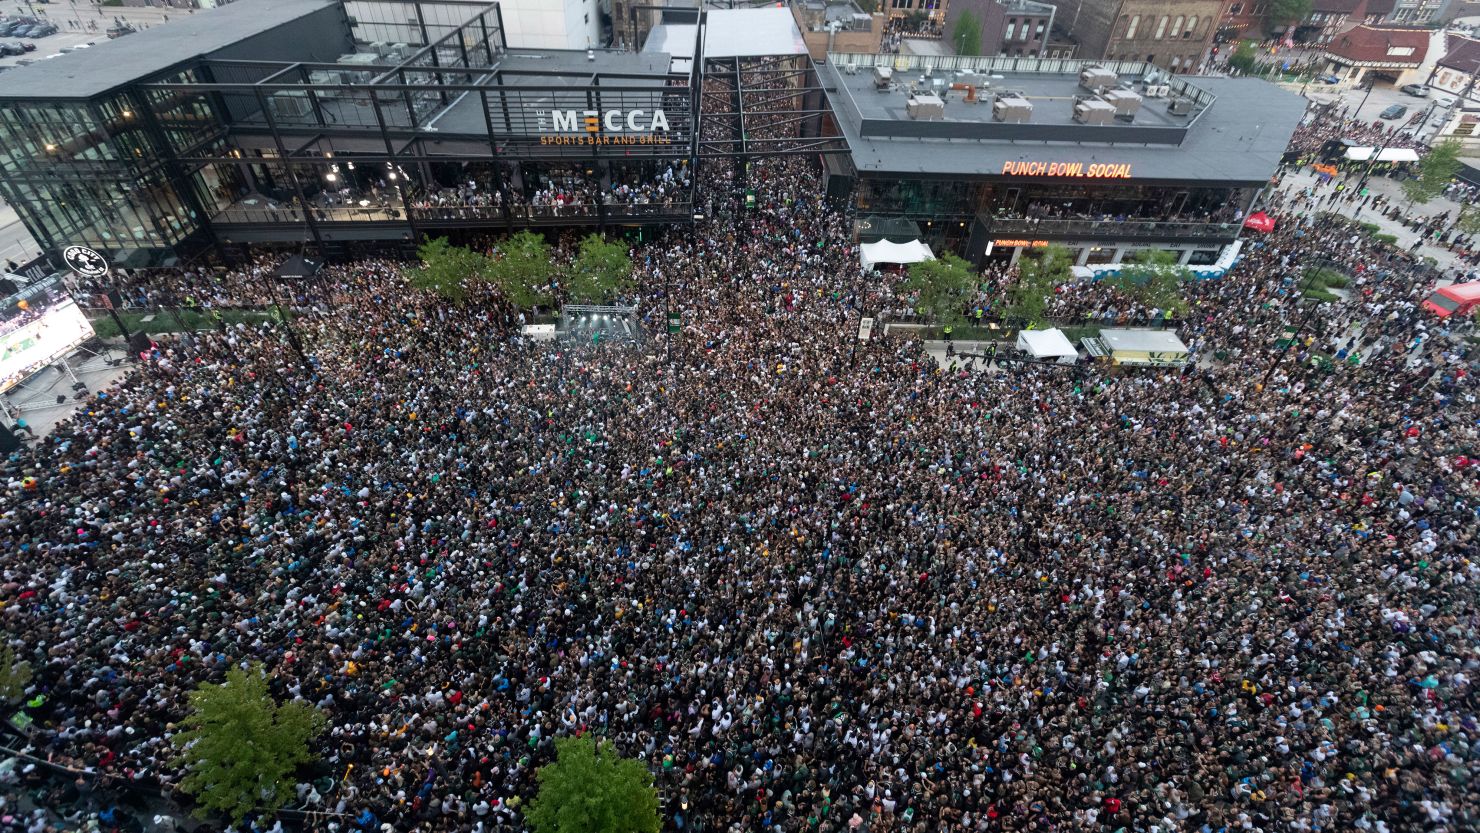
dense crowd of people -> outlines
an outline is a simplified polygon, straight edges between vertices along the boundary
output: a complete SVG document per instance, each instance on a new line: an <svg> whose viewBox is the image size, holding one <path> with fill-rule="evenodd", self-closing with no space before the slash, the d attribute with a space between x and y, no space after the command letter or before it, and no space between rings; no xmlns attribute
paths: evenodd
<svg viewBox="0 0 1480 833"><path fill-rule="evenodd" d="M1187 369L1029 368L974 373L935 365L915 339L895 334L857 343L858 317L909 306L895 275L861 275L849 217L823 201L810 159L757 159L742 183L717 170L714 209L702 224L633 249L639 314L658 345L669 306L684 322L670 348L533 343L518 336L517 312L486 287L458 307L411 289L394 261L334 265L297 305L307 364L269 327L236 326L158 345L136 373L4 463L8 492L0 518L0 629L36 677L24 695L34 757L169 793L181 777L170 743L193 688L242 663L263 663L276 697L311 702L328 720L319 763L298 790L325 830L516 831L558 736L596 734L651 767L667 829L714 831L1437 831L1480 827L1475 675L1480 674L1475 353L1461 331L1418 308L1434 276L1405 253L1312 214L1253 244L1228 277L1187 285L1180 330L1199 360ZM1107 284L1069 283L1052 300L1052 313L1102 318L1134 307ZM1300 276L1317 254L1352 279L1338 301L1302 306ZM982 301L1001 298L1014 273L1001 267L983 278ZM193 284L176 291L223 300L232 290ZM756 190L756 210L738 208L741 189Z"/></svg>

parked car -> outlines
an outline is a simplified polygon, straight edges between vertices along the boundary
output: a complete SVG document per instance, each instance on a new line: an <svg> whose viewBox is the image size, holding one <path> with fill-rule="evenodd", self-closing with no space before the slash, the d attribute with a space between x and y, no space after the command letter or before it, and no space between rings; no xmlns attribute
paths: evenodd
<svg viewBox="0 0 1480 833"><path fill-rule="evenodd" d="M33 38L46 37L55 34L59 31L58 27L53 24L43 24L38 28L33 28L29 36Z"/></svg>
<svg viewBox="0 0 1480 833"><path fill-rule="evenodd" d="M1335 75L1326 75L1319 78L1318 80L1322 83L1330 85L1334 85L1340 83L1340 78Z"/></svg>
<svg viewBox="0 0 1480 833"><path fill-rule="evenodd" d="M0 43L0 56L15 56L25 54L25 51L19 43Z"/></svg>
<svg viewBox="0 0 1480 833"><path fill-rule="evenodd" d="M1423 84L1412 83L1404 85L1400 88L1401 92L1414 97L1423 98L1429 96L1429 88Z"/></svg>
<svg viewBox="0 0 1480 833"><path fill-rule="evenodd" d="M1386 108L1379 114L1379 118L1386 120L1394 120L1403 117L1408 111L1406 105L1395 104Z"/></svg>
<svg viewBox="0 0 1480 833"><path fill-rule="evenodd" d="M36 45L32 42L24 41L19 44L25 52L34 52L36 49Z"/></svg>
<svg viewBox="0 0 1480 833"><path fill-rule="evenodd" d="M116 24L106 29L106 36L110 39L115 39L122 36L133 33L137 30L126 24Z"/></svg>

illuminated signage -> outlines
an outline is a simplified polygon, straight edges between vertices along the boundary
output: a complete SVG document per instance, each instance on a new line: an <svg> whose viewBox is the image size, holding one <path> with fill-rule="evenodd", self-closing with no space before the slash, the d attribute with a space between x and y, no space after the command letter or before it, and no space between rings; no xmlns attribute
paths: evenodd
<svg viewBox="0 0 1480 833"><path fill-rule="evenodd" d="M1011 247L1045 248L1049 245L1048 241L1044 240L1008 239L993 240L994 246Z"/></svg>
<svg viewBox="0 0 1480 833"><path fill-rule="evenodd" d="M1132 166L1127 163L1040 162L1036 161L1004 161L1001 172L1005 175L1026 176L1043 176L1077 178L1097 178L1126 179L1131 178Z"/></svg>
<svg viewBox="0 0 1480 833"><path fill-rule="evenodd" d="M540 144L620 145L653 144L671 144L673 140L667 134L671 129L665 113L661 108L650 111L642 109L625 110L550 110L552 133L576 135L543 136Z"/></svg>

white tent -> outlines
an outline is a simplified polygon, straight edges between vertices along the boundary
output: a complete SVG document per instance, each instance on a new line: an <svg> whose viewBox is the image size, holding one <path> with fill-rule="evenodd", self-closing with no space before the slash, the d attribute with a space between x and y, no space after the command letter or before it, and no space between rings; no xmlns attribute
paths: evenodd
<svg viewBox="0 0 1480 833"><path fill-rule="evenodd" d="M1385 148L1377 153L1377 162L1416 162L1419 158L1417 152L1408 148ZM1377 149L1370 147L1352 147L1347 149L1345 155L1347 159L1355 161L1368 161Z"/></svg>
<svg viewBox="0 0 1480 833"><path fill-rule="evenodd" d="M1076 265L1071 267L1071 276L1075 279L1086 279L1093 278L1095 274L1094 270L1087 266L1082 266Z"/></svg>
<svg viewBox="0 0 1480 833"><path fill-rule="evenodd" d="M1016 348L1036 359L1053 361L1064 364L1071 364L1079 358L1077 350L1067 337L1057 328L1043 330L1025 330L1019 331L1016 342Z"/></svg>
<svg viewBox="0 0 1480 833"><path fill-rule="evenodd" d="M918 240L913 240L907 243L899 244L883 240L875 243L860 244L860 258L864 269L869 270L879 263L907 264L936 259L930 247Z"/></svg>

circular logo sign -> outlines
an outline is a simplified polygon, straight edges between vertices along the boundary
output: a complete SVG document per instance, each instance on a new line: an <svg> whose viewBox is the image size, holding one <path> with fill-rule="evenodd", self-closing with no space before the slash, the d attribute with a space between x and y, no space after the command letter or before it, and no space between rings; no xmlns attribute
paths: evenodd
<svg viewBox="0 0 1480 833"><path fill-rule="evenodd" d="M89 248L82 246L68 246L63 253L63 259L67 266L82 276L93 278L104 276L108 273L109 265L106 259L99 253Z"/></svg>

